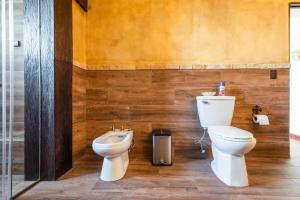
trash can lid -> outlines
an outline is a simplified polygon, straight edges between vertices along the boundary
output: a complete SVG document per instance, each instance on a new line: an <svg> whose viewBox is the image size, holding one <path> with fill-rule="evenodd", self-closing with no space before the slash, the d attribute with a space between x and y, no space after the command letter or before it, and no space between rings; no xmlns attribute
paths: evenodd
<svg viewBox="0 0 300 200"><path fill-rule="evenodd" d="M152 131L152 136L171 136L172 134L170 130L166 129L156 129Z"/></svg>

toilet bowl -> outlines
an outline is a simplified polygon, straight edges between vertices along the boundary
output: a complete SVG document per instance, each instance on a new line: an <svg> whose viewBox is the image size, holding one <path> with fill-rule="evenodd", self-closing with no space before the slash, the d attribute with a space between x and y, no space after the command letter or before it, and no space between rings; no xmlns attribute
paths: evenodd
<svg viewBox="0 0 300 200"><path fill-rule="evenodd" d="M242 187L249 185L246 164L244 155L251 151L255 146L256 140L250 132L231 126L231 123L234 109L235 97L229 96L201 96L197 98L197 105L200 123L203 128L207 128L209 136L212 142L212 148L213 160L211 163L211 167L216 176L224 183L229 186Z"/></svg>
<svg viewBox="0 0 300 200"><path fill-rule="evenodd" d="M229 126L212 126L208 128L208 132L212 142L212 146L213 160L211 163L211 167L213 171L220 180L226 184L230 186L243 187L249 185L245 159L244 155L253 149L256 143L256 140L250 132L235 127Z"/></svg>
<svg viewBox="0 0 300 200"><path fill-rule="evenodd" d="M129 162L128 151L131 145L133 137L133 131L129 130L125 130L123 131L110 131L101 136L97 138L93 141L92 147L95 153L103 157L104 157L100 178L104 181L115 181L121 179L125 174L128 167Z"/></svg>

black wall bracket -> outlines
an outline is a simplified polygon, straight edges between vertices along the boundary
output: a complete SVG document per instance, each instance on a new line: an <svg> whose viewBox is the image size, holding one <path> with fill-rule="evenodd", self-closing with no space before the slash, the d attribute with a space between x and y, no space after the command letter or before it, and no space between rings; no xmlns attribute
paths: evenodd
<svg viewBox="0 0 300 200"><path fill-rule="evenodd" d="M80 5L82 9L86 12L88 11L88 0L76 0L76 2Z"/></svg>

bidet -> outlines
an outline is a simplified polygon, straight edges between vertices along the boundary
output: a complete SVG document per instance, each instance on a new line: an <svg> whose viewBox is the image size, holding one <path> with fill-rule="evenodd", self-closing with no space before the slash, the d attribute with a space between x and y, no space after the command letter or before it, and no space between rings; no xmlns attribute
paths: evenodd
<svg viewBox="0 0 300 200"><path fill-rule="evenodd" d="M132 142L133 138L133 130L127 130L119 131L110 131L99 137L94 140L92 146L95 153L103 157L104 157L102 167L100 179L104 181L115 181L121 179L125 174L127 170L129 163L129 159L128 152L131 147Z"/></svg>

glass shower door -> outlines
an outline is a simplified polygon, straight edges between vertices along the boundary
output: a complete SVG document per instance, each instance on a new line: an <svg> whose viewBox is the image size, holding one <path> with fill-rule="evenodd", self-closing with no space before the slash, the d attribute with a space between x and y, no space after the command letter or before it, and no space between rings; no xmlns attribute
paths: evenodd
<svg viewBox="0 0 300 200"><path fill-rule="evenodd" d="M0 139L1 146L0 151L0 166L1 170L0 175L0 199L3 200L11 199L11 197L21 192L25 189L29 187L38 180L25 178L25 158L24 151L25 147L24 114L25 105L24 104L24 50L23 46L24 36L24 4L23 0L0 0L0 14L1 18L0 23L0 32L1 36L0 51L0 95L1 93L0 104L1 112L0 116L1 120L0 129L1 130Z"/></svg>
<svg viewBox="0 0 300 200"><path fill-rule="evenodd" d="M13 12L14 9L12 0L1 0L1 134L1 199L6 200L11 198L12 194L12 156L12 152L14 121L14 49L13 45L14 39Z"/></svg>

